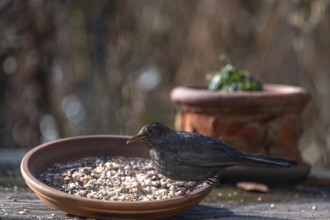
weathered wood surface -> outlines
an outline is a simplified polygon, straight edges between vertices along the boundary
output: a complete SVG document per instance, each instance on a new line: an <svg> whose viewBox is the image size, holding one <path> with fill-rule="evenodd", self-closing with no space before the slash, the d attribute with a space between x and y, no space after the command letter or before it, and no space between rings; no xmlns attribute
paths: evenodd
<svg viewBox="0 0 330 220"><path fill-rule="evenodd" d="M292 219L330 219L330 195L328 187L321 189L309 186L304 188L284 189L277 189L273 192L265 194L257 193L250 193L239 191L232 187L225 187L225 189L215 189L212 195L195 208L180 215L169 218L172 220L185 219L249 219L269 219L273 220ZM25 188L13 186L14 187L0 187L0 219L83 219L78 217L72 216L48 206L43 202L39 200L33 192Z"/></svg>
<svg viewBox="0 0 330 220"><path fill-rule="evenodd" d="M273 220L296 219L326 219L330 220L330 171L319 172L314 170L309 178L302 183L295 186L288 186L280 188L271 188L270 193L253 193L244 191L232 186L222 186L213 190L210 196L203 200L201 204L190 210L178 216L174 216L169 220L226 219L234 220L237 219L245 219L250 220L254 219L261 220L268 219ZM5 219L84 219L73 216L48 206L38 198L33 192L29 190L21 177L19 170L19 164L23 154L7 155L0 151L0 220ZM15 155L18 156L15 160Z"/></svg>

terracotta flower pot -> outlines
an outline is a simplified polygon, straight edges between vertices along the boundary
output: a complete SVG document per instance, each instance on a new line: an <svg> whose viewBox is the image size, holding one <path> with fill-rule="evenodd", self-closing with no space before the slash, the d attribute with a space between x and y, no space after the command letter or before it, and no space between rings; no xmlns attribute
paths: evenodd
<svg viewBox="0 0 330 220"><path fill-rule="evenodd" d="M247 152L254 153L259 153L273 156L282 157L302 162L301 156L297 146L299 138L302 132L301 114L309 98L308 93L303 89L298 87L282 85L270 85L264 85L264 91L256 92L241 92L229 93L208 91L201 86L179 87L173 89L171 93L171 99L177 106L176 128L185 131L192 131L212 136L223 140Z"/></svg>

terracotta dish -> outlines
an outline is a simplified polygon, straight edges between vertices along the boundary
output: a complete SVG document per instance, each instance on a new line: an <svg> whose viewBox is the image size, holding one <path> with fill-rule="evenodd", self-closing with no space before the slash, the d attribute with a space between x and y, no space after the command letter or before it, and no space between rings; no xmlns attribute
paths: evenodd
<svg viewBox="0 0 330 220"><path fill-rule="evenodd" d="M58 209L74 215L102 219L154 219L172 216L190 209L195 206L204 198L209 194L213 187L206 184L191 193L191 198L180 196L169 199L147 202L128 202L106 201L84 198L68 194L52 188L39 181L37 177L41 172L55 163L60 162L64 162L90 156L114 156L137 157L149 157L148 149L143 145L138 143L127 145L126 142L129 137L117 136L82 136L80 137L61 139L38 146L27 153L24 157L21 164L21 172L27 184L36 194L39 198L49 205Z"/></svg>

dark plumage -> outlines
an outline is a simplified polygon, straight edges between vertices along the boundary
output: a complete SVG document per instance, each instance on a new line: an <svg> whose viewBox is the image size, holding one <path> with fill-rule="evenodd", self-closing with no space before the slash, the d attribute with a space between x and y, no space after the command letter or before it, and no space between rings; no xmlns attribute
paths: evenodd
<svg viewBox="0 0 330 220"><path fill-rule="evenodd" d="M150 149L150 154L156 168L159 172L168 177L175 180L188 181L194 181L199 182L210 178L217 177L218 173L223 169L230 166L256 164L261 165L281 167L289 167L296 164L296 162L288 160L255 154L249 154L241 151L227 144L220 140L204 135L194 133L174 131L160 123L152 123L144 126L137 135L128 140L127 143L141 141L147 145Z"/></svg>

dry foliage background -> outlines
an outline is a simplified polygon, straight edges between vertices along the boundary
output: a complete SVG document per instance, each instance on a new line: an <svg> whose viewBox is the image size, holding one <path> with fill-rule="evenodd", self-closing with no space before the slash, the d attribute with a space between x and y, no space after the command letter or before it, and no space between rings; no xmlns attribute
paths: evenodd
<svg viewBox="0 0 330 220"><path fill-rule="evenodd" d="M160 121L171 126L174 120L175 106L169 101L169 93L174 86L178 85L205 82L207 73L218 69L227 62L249 70L255 76L265 82L298 85L308 89L312 98L303 115L305 131L300 144L300 148L306 162L330 167L330 0L295 0L287 1L265 0L246 1L242 0L138 0L97 0L93 1L81 0L66 1L40 0L1 0L0 8L0 147L22 147L31 148L41 142L68 136L88 134L134 134L145 123L151 121Z"/></svg>

